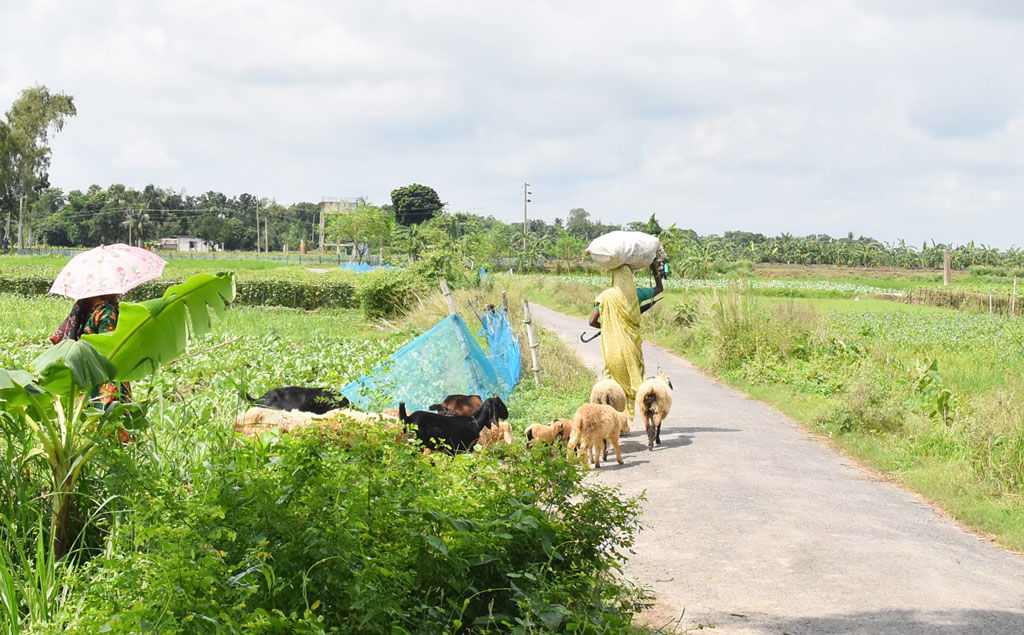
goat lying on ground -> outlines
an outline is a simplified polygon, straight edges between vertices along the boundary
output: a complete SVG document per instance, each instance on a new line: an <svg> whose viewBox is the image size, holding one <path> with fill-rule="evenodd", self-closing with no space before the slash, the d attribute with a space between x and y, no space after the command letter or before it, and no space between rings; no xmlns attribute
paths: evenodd
<svg viewBox="0 0 1024 635"><path fill-rule="evenodd" d="M405 441L405 433L396 416L392 417L382 413L367 413L345 408L332 410L322 414L309 413L296 410L286 411L256 406L249 409L235 418L234 427L237 432L247 435L258 435L268 430L275 429L283 433L288 433L305 427L320 426L341 430L342 428L353 429L360 426L367 428L381 425L387 430L394 432L396 441Z"/></svg>
<svg viewBox="0 0 1024 635"><path fill-rule="evenodd" d="M347 407L351 404L348 399L339 393L335 393L322 388L314 388L294 386L286 386L269 390L257 400L246 397L254 405L286 411L296 410L319 414L323 414L331 410Z"/></svg>
<svg viewBox="0 0 1024 635"><path fill-rule="evenodd" d="M579 445L578 456L586 455L595 467L600 467L600 463L603 443L607 440L615 450L617 461L621 465L623 461L619 446L619 432L624 421L628 419L628 413L617 411L610 406L599 404L584 404L578 408L574 416L572 434L569 441L568 448L570 454ZM603 450L605 460L607 460L607 445Z"/></svg>
<svg viewBox="0 0 1024 635"><path fill-rule="evenodd" d="M602 379L595 384L591 392L589 402L593 404L605 404L620 412L627 410L627 397L622 387L613 379ZM629 431L629 423L628 419L620 431L620 435L626 435Z"/></svg>
<svg viewBox="0 0 1024 635"><path fill-rule="evenodd" d="M427 449L455 453L470 451L477 442L484 427L496 426L500 419L508 419L508 408L499 397L491 397L484 401L479 409L471 416L444 416L433 412L423 411L406 412L404 401L399 406L399 418L405 425L414 424L416 428L416 436Z"/></svg>
<svg viewBox="0 0 1024 635"><path fill-rule="evenodd" d="M483 401L479 395L465 395L453 394L445 397L441 403L429 406L429 410L435 411L439 414L447 416L457 415L470 416L478 410L482 406Z"/></svg>
<svg viewBox="0 0 1024 635"><path fill-rule="evenodd" d="M560 440L565 441L569 439L573 423L570 419L555 419L549 424L542 424L538 423L532 424L526 428L525 433L527 441L527 446L530 447L539 439L548 443L553 443Z"/></svg>
<svg viewBox="0 0 1024 635"><path fill-rule="evenodd" d="M656 376L645 380L638 389L636 397L635 407L644 422L648 438L648 451L653 450L654 444L660 445L660 430L662 421L668 416L672 403L672 384L666 373L660 373Z"/></svg>

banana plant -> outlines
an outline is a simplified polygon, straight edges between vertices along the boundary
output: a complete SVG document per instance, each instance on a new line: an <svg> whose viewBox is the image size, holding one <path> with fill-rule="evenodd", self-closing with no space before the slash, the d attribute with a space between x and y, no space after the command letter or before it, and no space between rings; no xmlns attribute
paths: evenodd
<svg viewBox="0 0 1024 635"><path fill-rule="evenodd" d="M102 439L112 436L118 428L133 430L145 425L144 410L137 405L118 403L104 405L92 397L96 387L112 381L135 380L154 372L160 365L182 353L190 337L204 334L211 329L210 309L220 315L235 295L234 279L231 273L217 274L200 274L169 288L161 298L137 304L122 303L116 329L108 333L84 336L80 341L65 340L49 348L30 364L35 373L22 370L0 370L0 407L21 420L33 432L34 446L29 456L43 461L50 467L52 504L51 534L58 559L68 552L72 538L68 535L75 487L84 467L92 457Z"/></svg>

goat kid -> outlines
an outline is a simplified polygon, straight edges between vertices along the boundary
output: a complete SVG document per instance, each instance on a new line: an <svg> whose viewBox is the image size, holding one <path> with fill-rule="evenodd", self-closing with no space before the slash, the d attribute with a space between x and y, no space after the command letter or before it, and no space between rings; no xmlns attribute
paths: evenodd
<svg viewBox="0 0 1024 635"><path fill-rule="evenodd" d="M537 440L553 443L559 440L567 441L570 435L574 423L570 420L561 418L553 420L550 424L535 423L527 427L524 432L527 440L527 446L531 447Z"/></svg>

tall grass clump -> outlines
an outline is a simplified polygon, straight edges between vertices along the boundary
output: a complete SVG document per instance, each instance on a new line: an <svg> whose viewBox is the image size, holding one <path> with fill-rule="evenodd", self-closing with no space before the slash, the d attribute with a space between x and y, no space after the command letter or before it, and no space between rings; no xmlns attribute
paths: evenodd
<svg viewBox="0 0 1024 635"><path fill-rule="evenodd" d="M815 335L817 316L813 310L791 304L780 304L766 309L748 289L736 287L723 291L717 291L700 297L700 317L694 317L685 312L676 314L680 319L694 322L695 337L704 347L709 365L717 371L735 368L752 359L784 360L797 354L805 354Z"/></svg>

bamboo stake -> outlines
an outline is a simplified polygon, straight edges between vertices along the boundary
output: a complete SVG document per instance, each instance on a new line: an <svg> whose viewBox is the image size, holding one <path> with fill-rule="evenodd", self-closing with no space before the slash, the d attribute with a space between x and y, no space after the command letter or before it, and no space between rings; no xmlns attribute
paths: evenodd
<svg viewBox="0 0 1024 635"><path fill-rule="evenodd" d="M440 286L443 297L448 307L449 315L454 315L457 313L450 290L445 279L441 277L440 282Z"/></svg>
<svg viewBox="0 0 1024 635"><path fill-rule="evenodd" d="M990 315L993 315L993 298L992 294L989 294L989 303Z"/></svg>
<svg viewBox="0 0 1024 635"><path fill-rule="evenodd" d="M1017 279L1014 275L1013 284L1013 290L1011 298L1010 309L1010 314L1012 317L1015 313L1015 302L1017 283Z"/></svg>
<svg viewBox="0 0 1024 635"><path fill-rule="evenodd" d="M475 306L471 300L467 301L469 306L483 326L485 327L487 326L482 316Z"/></svg>
<svg viewBox="0 0 1024 635"><path fill-rule="evenodd" d="M534 375L535 383L539 385L540 381L539 374L540 370L539 366L538 343L536 339L531 316L528 300L524 299L523 304L525 318L524 321L527 327L528 343L531 350L532 370Z"/></svg>

